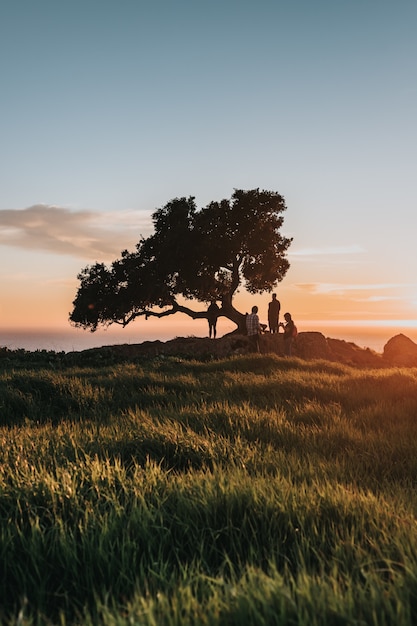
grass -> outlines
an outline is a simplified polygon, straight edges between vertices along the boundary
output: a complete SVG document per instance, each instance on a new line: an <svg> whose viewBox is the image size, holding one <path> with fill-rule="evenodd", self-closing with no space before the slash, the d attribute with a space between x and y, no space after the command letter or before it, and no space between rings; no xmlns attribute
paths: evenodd
<svg viewBox="0 0 417 626"><path fill-rule="evenodd" d="M359 369L333 363L257 355L202 362L171 357L96 364L67 362L58 355L43 353L26 358L20 352L0 361L0 623L9 626L100 624L108 626L205 624L210 625L410 625L417 623L417 369Z"/></svg>

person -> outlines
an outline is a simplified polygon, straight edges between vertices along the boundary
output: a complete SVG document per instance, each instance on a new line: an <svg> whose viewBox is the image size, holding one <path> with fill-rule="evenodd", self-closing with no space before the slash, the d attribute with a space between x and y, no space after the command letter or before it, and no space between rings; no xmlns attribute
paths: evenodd
<svg viewBox="0 0 417 626"><path fill-rule="evenodd" d="M209 328L209 337L216 338L216 331L217 321L219 314L220 310L216 302L213 300L210 304L207 311L207 316Z"/></svg>
<svg viewBox="0 0 417 626"><path fill-rule="evenodd" d="M284 344L284 356L291 356L292 352L292 346L294 338L297 332L295 324L290 313L286 312L284 315L285 323L280 323L284 330L284 338L283 336Z"/></svg>
<svg viewBox="0 0 417 626"><path fill-rule="evenodd" d="M260 352L259 340L259 336L261 332L261 326L259 321L258 312L258 306L253 306L250 314L246 315L246 324L247 334L251 345L252 351L256 352Z"/></svg>
<svg viewBox="0 0 417 626"><path fill-rule="evenodd" d="M276 293L272 293L272 299L269 303L268 308L268 321L269 327L271 334L279 333L279 323L280 303L277 299Z"/></svg>

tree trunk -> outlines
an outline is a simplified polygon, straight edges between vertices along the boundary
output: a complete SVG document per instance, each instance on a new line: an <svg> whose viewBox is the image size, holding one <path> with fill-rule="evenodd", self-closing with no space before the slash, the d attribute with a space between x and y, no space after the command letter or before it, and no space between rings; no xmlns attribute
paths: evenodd
<svg viewBox="0 0 417 626"><path fill-rule="evenodd" d="M232 303L231 298L223 298L222 305L220 310L220 314L230 320L236 324L237 328L232 331L227 335L236 335L234 334L246 335L247 332L246 327L246 315L241 313L235 309Z"/></svg>

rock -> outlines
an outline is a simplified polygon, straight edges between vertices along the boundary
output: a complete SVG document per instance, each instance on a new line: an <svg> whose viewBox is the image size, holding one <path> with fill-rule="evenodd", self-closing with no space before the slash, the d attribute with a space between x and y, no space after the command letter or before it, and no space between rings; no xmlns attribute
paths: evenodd
<svg viewBox="0 0 417 626"><path fill-rule="evenodd" d="M329 346L328 341L322 333L310 331L312 332L300 332L297 337L297 338L293 343L293 349L292 351L295 356L299 356L306 359L313 358L332 360L332 353Z"/></svg>
<svg viewBox="0 0 417 626"><path fill-rule="evenodd" d="M383 360L391 366L408 367L417 366L417 344L403 334L398 334L389 340L384 347L383 352Z"/></svg>
<svg viewBox="0 0 417 626"><path fill-rule="evenodd" d="M384 364L381 355L368 348L360 348L355 343L337 339L327 338L327 342L333 360L352 365L366 366L371 367L382 367Z"/></svg>

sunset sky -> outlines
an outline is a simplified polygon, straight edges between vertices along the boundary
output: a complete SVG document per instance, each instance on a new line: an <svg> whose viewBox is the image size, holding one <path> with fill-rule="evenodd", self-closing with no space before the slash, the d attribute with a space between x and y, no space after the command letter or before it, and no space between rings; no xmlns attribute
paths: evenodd
<svg viewBox="0 0 417 626"><path fill-rule="evenodd" d="M289 254L290 270L276 291L284 309L291 311L301 329L370 324L417 330L417 183L417 2L413 0L294 0L286 3L279 0L176 0L70 0L8 0L0 6L1 128L0 159L0 249L1 261L0 329L42 330L69 329L68 317L78 285L76 276L82 268L97 261L111 263L123 249L133 249L140 236L152 233L150 214L174 197L195 196L198 207L232 196L233 190L259 188L281 192L287 203L283 234L294 238ZM139 321L125 331L128 340L206 333L206 328L180 316L162 320ZM235 302L242 312L257 304L264 319L270 294L253 297L241 292Z"/></svg>

